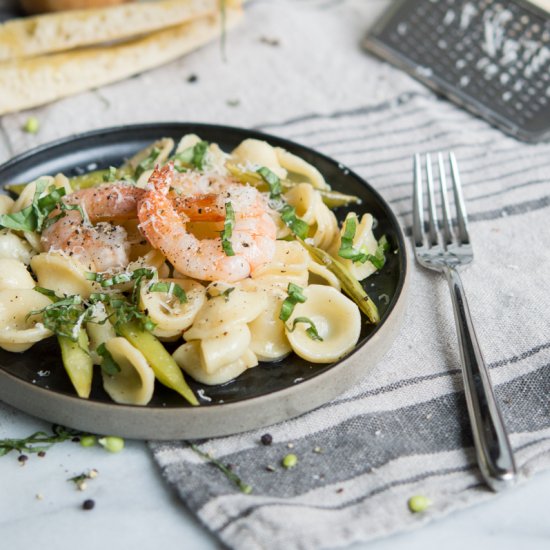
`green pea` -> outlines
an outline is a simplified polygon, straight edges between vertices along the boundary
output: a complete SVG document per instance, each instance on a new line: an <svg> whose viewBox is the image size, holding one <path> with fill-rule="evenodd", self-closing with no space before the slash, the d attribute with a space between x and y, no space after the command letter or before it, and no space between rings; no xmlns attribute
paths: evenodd
<svg viewBox="0 0 550 550"><path fill-rule="evenodd" d="M106 436L108 437L103 437L98 440L99 444L103 446L107 451L115 453L120 452L124 447L124 439L114 436Z"/></svg>
<svg viewBox="0 0 550 550"><path fill-rule="evenodd" d="M29 117L23 126L23 130L28 133L32 134L36 134L38 131L40 126L39 121L36 117Z"/></svg>
<svg viewBox="0 0 550 550"><path fill-rule="evenodd" d="M298 462L298 457L294 454L288 454L283 458L282 463L283 467L287 468L288 469L292 468L296 466Z"/></svg>
<svg viewBox="0 0 550 550"><path fill-rule="evenodd" d="M86 435L80 437L80 442L81 446L86 447L90 447L95 445L96 441L96 437L92 435Z"/></svg>
<svg viewBox="0 0 550 550"><path fill-rule="evenodd" d="M416 495L409 498L408 502L408 506L411 512L415 513L419 513L425 511L431 506L432 502L429 498L421 495Z"/></svg>

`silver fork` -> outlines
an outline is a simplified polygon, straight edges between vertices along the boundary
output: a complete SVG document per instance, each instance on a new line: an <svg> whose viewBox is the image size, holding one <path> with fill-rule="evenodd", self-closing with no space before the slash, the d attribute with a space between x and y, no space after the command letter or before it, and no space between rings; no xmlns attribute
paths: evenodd
<svg viewBox="0 0 550 550"><path fill-rule="evenodd" d="M459 343L463 377L467 404L478 464L484 479L491 489L499 491L514 483L517 472L513 454L505 427L494 394L487 369L477 340L465 294L457 268L473 262L473 252L467 226L467 218L456 158L452 152L449 157L456 211L456 223L453 231L443 156L439 152L438 159L439 186L441 195L442 217L441 225L437 219L434 185L434 174L431 157L427 153L425 162L428 202L428 231L425 230L424 218L422 164L420 155L416 154L414 158L413 237L416 260L424 267L444 274L450 287Z"/></svg>

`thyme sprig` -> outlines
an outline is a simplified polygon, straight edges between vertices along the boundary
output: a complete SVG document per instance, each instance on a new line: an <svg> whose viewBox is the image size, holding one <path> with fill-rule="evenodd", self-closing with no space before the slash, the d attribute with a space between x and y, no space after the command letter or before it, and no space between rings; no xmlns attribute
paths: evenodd
<svg viewBox="0 0 550 550"><path fill-rule="evenodd" d="M220 461L209 454L205 453L199 449L196 444L190 444L190 448L197 454L206 461L212 464L217 468L245 494L250 494L253 490L252 486L246 483L236 474Z"/></svg>
<svg viewBox="0 0 550 550"><path fill-rule="evenodd" d="M38 431L25 438L17 439L4 439L0 440L0 456L6 455L12 451L16 451L20 453L32 453L45 452L55 444L70 440L76 437L87 435L82 432L74 430L58 425L52 425L52 434L48 434L43 431Z"/></svg>

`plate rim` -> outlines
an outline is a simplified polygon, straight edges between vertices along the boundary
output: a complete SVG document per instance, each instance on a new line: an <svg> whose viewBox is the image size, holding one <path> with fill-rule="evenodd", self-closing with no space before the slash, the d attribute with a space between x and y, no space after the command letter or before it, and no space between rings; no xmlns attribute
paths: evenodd
<svg viewBox="0 0 550 550"><path fill-rule="evenodd" d="M205 123L164 121L113 126L70 135L41 145L19 154L0 165L0 175L35 157L72 144L76 151L78 142L120 133L140 133L153 131L161 137L164 129L180 129L187 134L194 128L199 135L201 129L241 135L245 138L255 138L279 145L301 148L339 168L345 176L350 176L361 182L383 206L394 230L403 267L400 271L394 297L382 320L365 342L328 370L303 382L276 391L235 402L210 404L205 407L145 407L86 400L50 389L37 386L0 368L0 400L41 418L96 433L98 424L103 424L101 418L115 408L119 418L111 424L116 428L111 432L128 438L149 439L199 438L233 434L287 420L309 411L336 397L363 376L365 370L378 362L393 342L401 326L406 306L410 274L410 263L404 233L396 216L389 204L370 183L344 164L316 150L297 142L251 128ZM216 426L207 430L203 428L221 415L230 416L232 412L236 415L230 427ZM354 369L349 368L366 345L379 350ZM140 425L144 417L149 417L152 436L144 436ZM258 417L251 418L250 409L255 409L261 402L266 410ZM298 403L300 396L308 392L317 394ZM50 414L50 408L55 401L60 410ZM187 421L193 426L180 427L178 423ZM340 376L342 370L348 368L348 377ZM73 420L82 412L85 418ZM167 424L175 424L174 429L167 428ZM3 193L5 184L0 187Z"/></svg>

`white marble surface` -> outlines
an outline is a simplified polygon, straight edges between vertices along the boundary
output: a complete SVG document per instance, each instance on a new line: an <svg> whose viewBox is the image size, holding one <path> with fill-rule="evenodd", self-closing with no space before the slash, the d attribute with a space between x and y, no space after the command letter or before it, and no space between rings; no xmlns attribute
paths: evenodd
<svg viewBox="0 0 550 550"><path fill-rule="evenodd" d="M52 448L43 459L32 455L26 465L21 467L14 452L0 459L0 549L21 549L36 546L42 549L83 550L110 547L144 549L150 548L200 550L219 548L220 544L199 525L175 494L163 483L159 472L143 442L131 441L121 454L112 455L99 448L86 449L69 442ZM258 123L252 91L240 89L231 79L231 66L220 68L225 84L223 95L200 97L192 87L185 87L186 95L179 103L172 93L166 107L154 105L152 93L162 75L159 69L140 77L144 106L137 113L122 101L132 83L127 81L100 91L117 109L107 110L99 95L90 92L47 107L6 117L0 123L0 161L40 143L77 131L120 123L152 120L197 119L193 106L208 104L209 110L201 110L200 119L239 125L250 125ZM354 550L368 548L372 550L429 549L444 546L445 550L481 548L507 550L521 546L521 550L550 548L550 472L537 476L526 483L479 506L460 512L416 530L364 545L355 546ZM37 430L50 428L47 424L0 404L0 438L26 436ZM205 61L215 64L219 56L217 49L212 48L191 56L173 66L183 82L188 74L198 71L203 79ZM369 9L357 7L362 16L350 23L350 43L358 43L368 25L388 4L388 0L370 0ZM98 478L89 482L87 491L79 492L67 479L94 468L100 472ZM36 114L44 127L38 136L30 136L18 130L29 114ZM337 102L351 91L335 82L334 89L325 92ZM373 90L372 101L389 93L383 77ZM243 99L243 107L237 111L224 102L238 92ZM81 504L87 498L95 499L97 506L91 511L82 511ZM241 33L254 44L260 31L248 28ZM295 115L290 104L284 113L287 118ZM276 32L268 26L264 32ZM43 495L42 501L36 498L37 493ZM264 112L271 113L270 105Z"/></svg>
<svg viewBox="0 0 550 550"><path fill-rule="evenodd" d="M22 467L15 452L0 458L0 548L18 550L36 545L45 550L95 550L104 547L147 549L157 547L164 549L210 550L222 547L209 533L200 526L178 498L164 483L144 442L127 441L124 451L112 455L99 447L83 448L77 443L67 442L53 447L43 459L33 454ZM447 550L487 548L534 550L548 549L550 544L550 472L537 476L526 483L479 506L462 511L418 529L366 544L353 546L353 550L422 550L443 547ZM24 437L39 429L49 430L49 425L0 404L0 437ZM86 491L79 491L66 479L93 469L99 470L99 477L89 481ZM90 511L81 510L82 501L89 498L94 499L97 505ZM37 499L36 494L42 494L43 500Z"/></svg>

